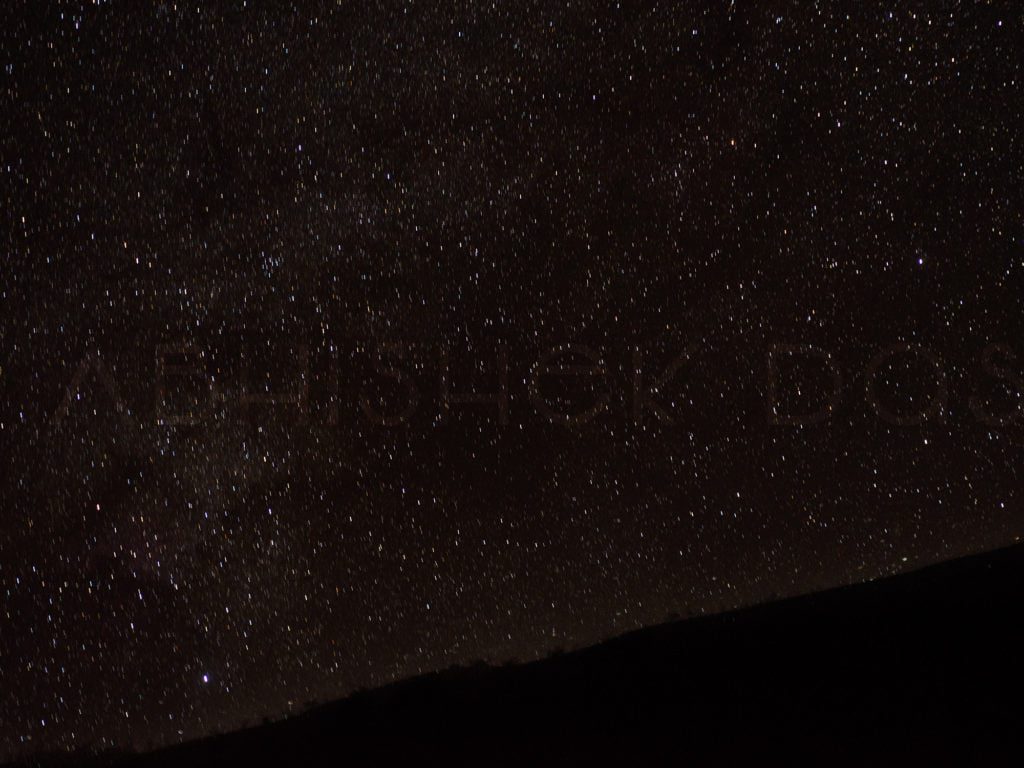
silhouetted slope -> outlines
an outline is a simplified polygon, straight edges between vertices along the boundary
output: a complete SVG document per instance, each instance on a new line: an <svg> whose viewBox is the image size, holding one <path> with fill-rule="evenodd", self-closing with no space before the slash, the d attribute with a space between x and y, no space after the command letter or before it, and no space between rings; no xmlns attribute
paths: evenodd
<svg viewBox="0 0 1024 768"><path fill-rule="evenodd" d="M124 760L137 766L312 765L471 765L476 766L589 765L788 765L799 762L821 765L1019 765L1024 727L1024 634L1019 616L1024 602L1024 548L1019 546L889 579L718 616L691 620L636 632L584 650L521 666L451 670L357 695L280 723Z"/></svg>

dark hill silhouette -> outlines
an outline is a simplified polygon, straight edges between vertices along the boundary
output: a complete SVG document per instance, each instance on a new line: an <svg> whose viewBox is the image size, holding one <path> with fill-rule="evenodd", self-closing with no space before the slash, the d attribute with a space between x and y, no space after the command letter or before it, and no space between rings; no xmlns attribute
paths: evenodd
<svg viewBox="0 0 1024 768"><path fill-rule="evenodd" d="M452 669L350 697L284 721L139 756L107 755L89 760L93 763L138 766L410 766L757 765L887 766L892 765L1020 765L1024 735L1024 633L1019 616L1024 605L1024 547L1018 546L883 580L715 616L686 620L631 633L593 647L522 665Z"/></svg>

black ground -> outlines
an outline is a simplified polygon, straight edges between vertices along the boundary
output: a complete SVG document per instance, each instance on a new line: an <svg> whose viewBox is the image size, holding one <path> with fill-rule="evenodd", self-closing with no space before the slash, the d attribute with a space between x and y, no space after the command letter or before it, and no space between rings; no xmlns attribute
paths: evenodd
<svg viewBox="0 0 1024 768"><path fill-rule="evenodd" d="M676 622L624 636L595 647L524 665L455 669L353 696L288 720L139 757L107 755L97 761L145 767L172 765L472 765L476 766L575 765L793 765L1020 765L1024 631L1019 617L1024 589L1024 547L1015 547L888 579L723 615Z"/></svg>

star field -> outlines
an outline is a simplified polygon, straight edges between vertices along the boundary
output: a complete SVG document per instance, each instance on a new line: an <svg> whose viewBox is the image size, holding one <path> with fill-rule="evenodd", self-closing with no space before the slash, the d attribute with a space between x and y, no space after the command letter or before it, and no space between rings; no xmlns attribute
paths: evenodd
<svg viewBox="0 0 1024 768"><path fill-rule="evenodd" d="M145 748L239 727L391 681L458 664L531 659L666 620L857 582L1017 541L1021 533L1022 272L1021 10L1014 3L634 2L391 2L6 4L0 29L1 199L5 223L0 282L0 757L71 748Z"/></svg>

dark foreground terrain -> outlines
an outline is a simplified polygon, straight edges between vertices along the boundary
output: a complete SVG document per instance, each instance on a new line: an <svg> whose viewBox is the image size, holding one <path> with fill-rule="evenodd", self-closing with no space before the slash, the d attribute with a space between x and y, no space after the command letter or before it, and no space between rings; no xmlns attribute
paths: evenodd
<svg viewBox="0 0 1024 768"><path fill-rule="evenodd" d="M412 680L314 709L293 719L144 755L102 755L82 762L131 766L322 765L464 765L485 766L674 764L679 765L1020 765L1024 735L1024 634L1019 618L1024 600L1024 547L1018 546L897 577L727 614L673 623L627 635L592 648L524 665L457 669Z"/></svg>

